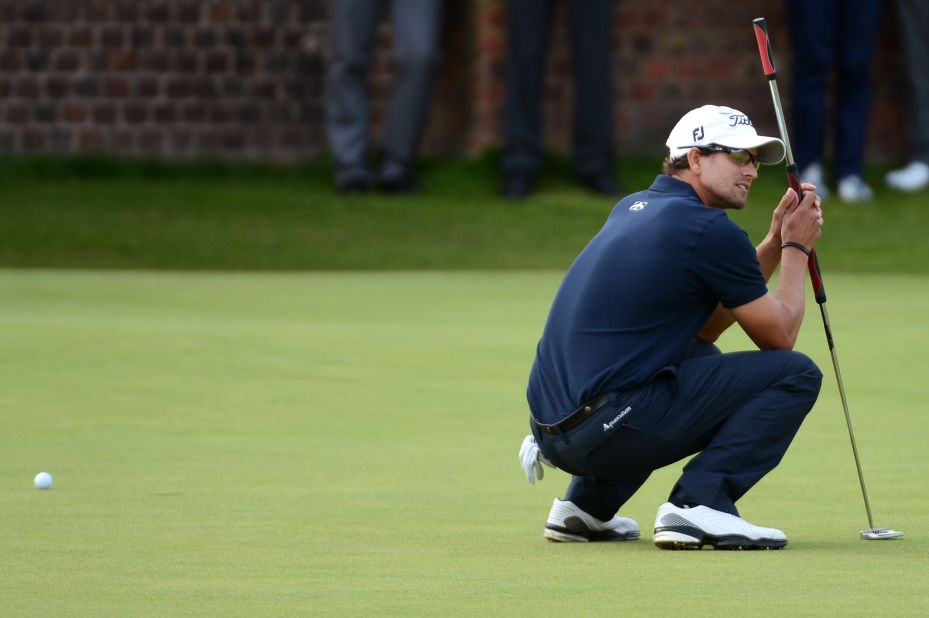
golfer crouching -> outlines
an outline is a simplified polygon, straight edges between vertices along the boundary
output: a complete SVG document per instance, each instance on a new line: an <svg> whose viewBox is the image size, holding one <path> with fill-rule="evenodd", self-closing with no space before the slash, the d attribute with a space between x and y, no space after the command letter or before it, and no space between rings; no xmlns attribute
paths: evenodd
<svg viewBox="0 0 929 618"><path fill-rule="evenodd" d="M685 114L670 133L664 169L648 189L620 200L599 232L571 265L553 302L530 374L527 394L532 435L526 436L519 455L530 485L542 477L542 462L573 474L563 500L555 499L543 532L547 539L566 542L616 541L640 538L638 523L616 513L656 469L693 455L655 517L654 542L662 549L780 549L788 543L783 531L750 523L741 517L735 503L780 461L818 395L823 375L809 358L793 349L803 317L808 256L820 235L823 220L815 185L803 184L804 199L789 189L774 210L770 230L756 249L724 210L743 208L760 164L779 164L786 152L781 139L758 135L748 117L733 108L706 105ZM760 349L723 354L712 342L736 322ZM780 264L777 290L769 292L765 284Z"/></svg>

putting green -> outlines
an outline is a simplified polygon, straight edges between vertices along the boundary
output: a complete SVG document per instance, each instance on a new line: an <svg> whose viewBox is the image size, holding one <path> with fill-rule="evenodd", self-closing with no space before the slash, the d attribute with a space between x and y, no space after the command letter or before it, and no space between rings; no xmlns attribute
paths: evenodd
<svg viewBox="0 0 929 618"><path fill-rule="evenodd" d="M621 512L641 522L643 541L585 546L545 543L540 532L553 497L561 496L568 477L552 470L532 489L522 477L515 453L527 428L524 389L534 347L561 273L448 273L178 274L0 270L0 437L0 614L7 616L358 615L733 615L912 616L929 614L926 534L929 512L925 355L929 345L929 277L831 274L826 279L830 313L877 525L905 530L901 541L862 542L857 532L868 526L817 306L810 303L798 348L814 357L825 373L823 394L781 465L739 503L746 519L786 530L791 542L784 552L661 552L650 543L652 519L682 464L659 470ZM48 492L33 488L32 477L43 469L56 477ZM747 339L733 332L721 342L724 349L748 348Z"/></svg>

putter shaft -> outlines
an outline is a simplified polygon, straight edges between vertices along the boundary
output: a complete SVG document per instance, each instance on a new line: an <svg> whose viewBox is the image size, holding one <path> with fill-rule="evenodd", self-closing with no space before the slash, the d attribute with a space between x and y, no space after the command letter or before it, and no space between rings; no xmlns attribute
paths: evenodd
<svg viewBox="0 0 929 618"><path fill-rule="evenodd" d="M899 538L903 536L903 532L887 529L875 529L873 518L853 429L845 391L826 307L826 296L817 257L814 250L810 255L809 269L816 299L819 306L840 395L869 524L869 530L861 533L861 539ZM789 184L802 200L799 175L789 142L789 136L776 81L776 72L771 44L764 18L753 19L754 30L763 68L769 84L776 118L781 137L785 147L785 154Z"/></svg>
<svg viewBox="0 0 929 618"><path fill-rule="evenodd" d="M871 509L862 470L848 405L837 355L831 330L831 326L825 304L819 304L834 369L849 435L866 511L870 530L875 530Z"/></svg>

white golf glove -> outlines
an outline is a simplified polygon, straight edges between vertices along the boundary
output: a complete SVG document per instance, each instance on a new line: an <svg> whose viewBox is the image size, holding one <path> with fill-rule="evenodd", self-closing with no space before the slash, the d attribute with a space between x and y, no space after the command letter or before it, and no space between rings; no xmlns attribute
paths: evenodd
<svg viewBox="0 0 929 618"><path fill-rule="evenodd" d="M519 453L519 459L529 485L534 485L536 480L542 480L544 474L543 463L548 466L553 468L555 467L541 452L535 440L534 436L530 434L525 437L522 443Z"/></svg>

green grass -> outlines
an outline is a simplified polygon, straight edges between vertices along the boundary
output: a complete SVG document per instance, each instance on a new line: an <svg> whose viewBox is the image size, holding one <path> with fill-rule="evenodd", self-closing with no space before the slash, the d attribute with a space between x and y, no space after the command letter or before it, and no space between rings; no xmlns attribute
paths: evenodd
<svg viewBox="0 0 929 618"><path fill-rule="evenodd" d="M497 196L498 175L494 155L471 160L422 164L426 191L419 195L343 197L334 192L327 163L284 169L242 165L146 163L89 159L36 159L0 161L0 267L208 270L564 269L600 226L613 206L613 200L595 196L573 184L567 161L554 157L546 162L538 193L524 202L512 204ZM818 249L824 271L929 273L929 209L926 194L906 195L881 189L881 168L867 172L878 191L876 202L851 207L834 200L826 202L826 227ZM732 215L757 240L766 230L772 208L784 191L785 181L781 168L764 169L745 211ZM658 163L630 161L621 165L620 176L631 191L648 187L657 172Z"/></svg>
<svg viewBox="0 0 929 618"><path fill-rule="evenodd" d="M748 519L787 530L791 543L784 552L661 552L647 540L654 513L674 482L680 464L658 471L622 511L642 523L645 539L634 543L583 546L546 543L540 532L553 497L562 495L567 477L555 471L531 489L522 478L515 453L527 429L524 387L533 349L561 272L442 272L219 274L4 270L0 272L0 399L0 471L0 613L4 616L426 616L621 615L922 616L929 613L926 566L929 499L924 482L929 463L922 371L928 342L929 280L925 275L829 275L831 315L877 524L906 530L902 541L861 542L856 533L867 524L817 309L811 304L798 347L815 358L826 374L823 394L781 465L739 504ZM47 493L32 488L32 476L50 470L56 483ZM728 349L749 347L735 332L722 343ZM522 208L524 215L551 203L542 197Z"/></svg>

